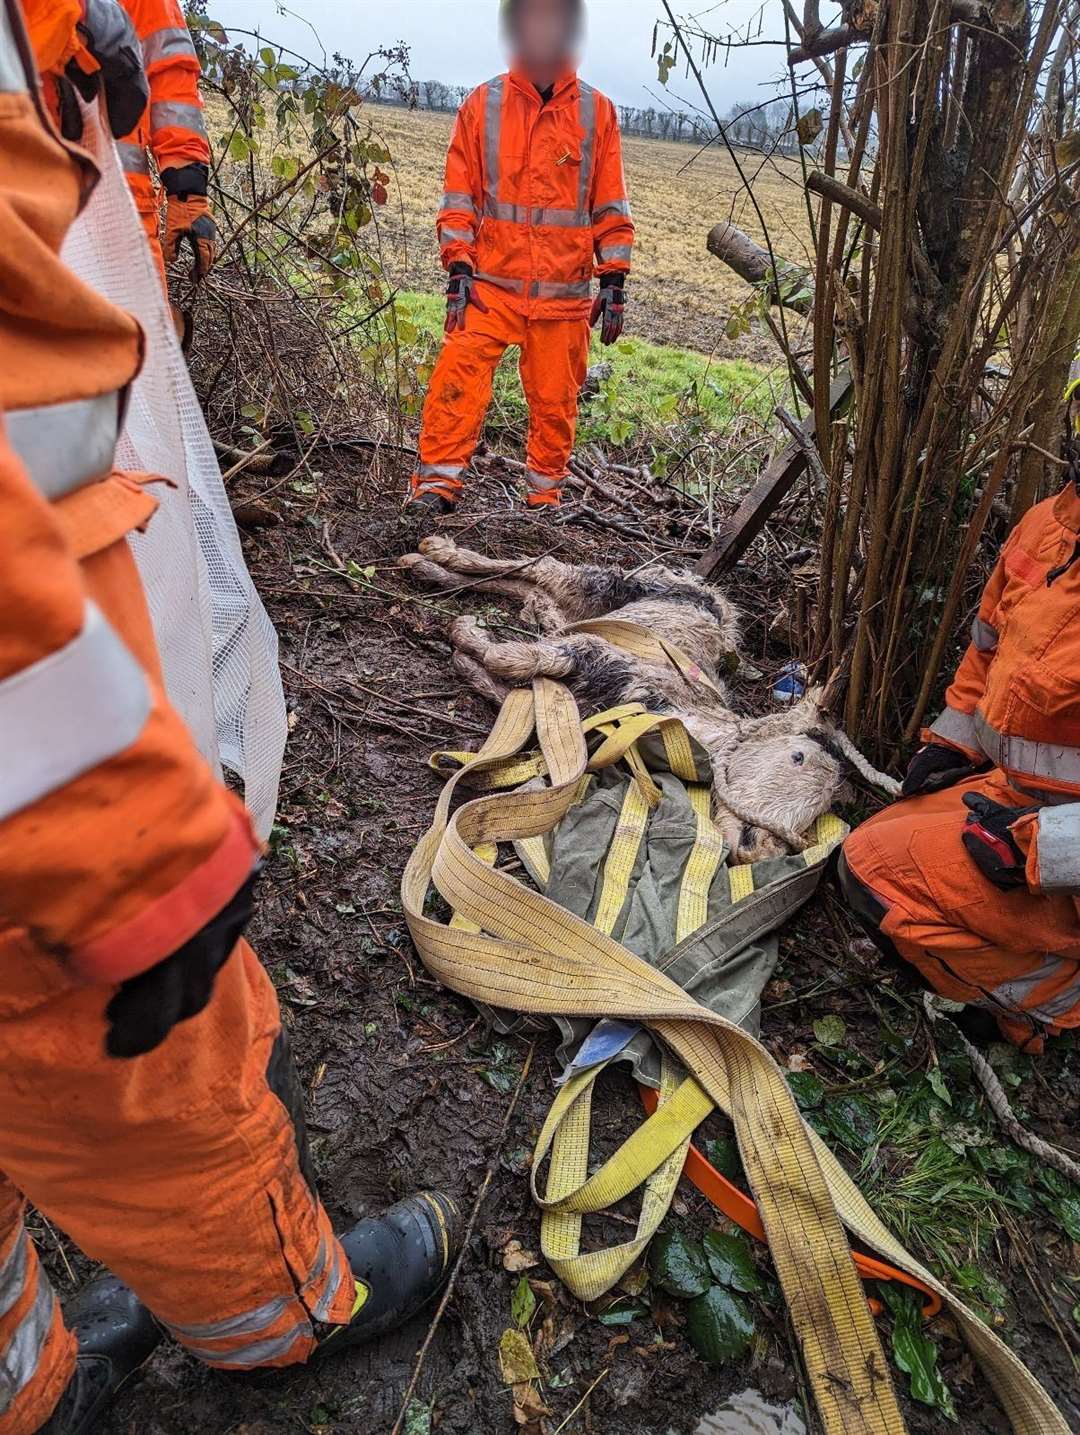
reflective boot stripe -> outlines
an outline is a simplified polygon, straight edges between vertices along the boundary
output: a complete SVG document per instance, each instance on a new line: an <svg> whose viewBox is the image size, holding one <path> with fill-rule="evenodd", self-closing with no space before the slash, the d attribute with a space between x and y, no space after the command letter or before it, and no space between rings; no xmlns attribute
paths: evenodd
<svg viewBox="0 0 1080 1435"><path fill-rule="evenodd" d="M286 1331L274 1336L258 1340L238 1349L223 1351L195 1346L186 1342L182 1342L190 1354L216 1368L229 1369L248 1369L281 1362L292 1350L299 1340L314 1340L314 1331L310 1321L305 1319L297 1322Z"/></svg>
<svg viewBox="0 0 1080 1435"><path fill-rule="evenodd" d="M989 1000L977 1004L993 1011L1001 1009L1048 1024L1069 1013L1080 1003L1080 966L1076 961L1048 954L1038 968L1000 983L987 993ZM1040 999L1034 997L1040 987L1060 977L1070 978L1060 990Z"/></svg>
<svg viewBox="0 0 1080 1435"><path fill-rule="evenodd" d="M531 469L527 469L526 476L529 488L535 492L559 492L565 483L565 476L555 477L543 474Z"/></svg>
<svg viewBox="0 0 1080 1435"><path fill-rule="evenodd" d="M0 682L0 731L3 735L4 758L0 773L0 821L27 807L128 748L141 734L151 710L150 688L143 669L94 604L87 601L83 630L67 646Z"/></svg>
<svg viewBox="0 0 1080 1435"><path fill-rule="evenodd" d="M27 93L27 79L21 55L16 44L14 32L5 4L0 0L0 93Z"/></svg>
<svg viewBox="0 0 1080 1435"><path fill-rule="evenodd" d="M141 43L145 69L149 70L152 66L181 58L197 61L196 52L189 32L186 27L164 27L142 38Z"/></svg>
<svg viewBox="0 0 1080 1435"><path fill-rule="evenodd" d="M344 1281L353 1282L352 1271L348 1266L339 1243L335 1242L333 1252L333 1265L331 1275L322 1294L312 1308L312 1315L315 1320L325 1322L330 1319L333 1305Z"/></svg>
<svg viewBox="0 0 1080 1435"><path fill-rule="evenodd" d="M116 143L122 170L125 174L150 175L149 157L144 146L126 141L121 141Z"/></svg>
<svg viewBox="0 0 1080 1435"><path fill-rule="evenodd" d="M169 128L180 128L207 138L207 134L203 109L196 105L170 101L160 101L152 104L150 108L151 135L155 136L163 130Z"/></svg>
<svg viewBox="0 0 1080 1435"><path fill-rule="evenodd" d="M169 1329L178 1339L185 1343L215 1339L227 1339L254 1333L260 1335L284 1314L292 1303L293 1297L278 1297L250 1311L214 1322L198 1325L169 1325ZM322 1258L325 1263L326 1254L323 1248Z"/></svg>
<svg viewBox="0 0 1080 1435"><path fill-rule="evenodd" d="M4 1413L35 1377L56 1315L55 1296L46 1276L35 1260L36 1290L32 1305L16 1327L10 1340L0 1352L0 1414Z"/></svg>
<svg viewBox="0 0 1080 1435"><path fill-rule="evenodd" d="M9 441L38 489L47 499L54 501L106 475L113 466L120 421L121 396L114 391L97 397L6 412L3 419Z"/></svg>
<svg viewBox="0 0 1080 1435"><path fill-rule="evenodd" d="M417 470L417 476L422 479L427 478L440 478L453 480L458 479L464 470L464 466L451 464L435 464L421 463Z"/></svg>
<svg viewBox="0 0 1080 1435"><path fill-rule="evenodd" d="M18 1302L25 1290L29 1263L30 1249L29 1238L24 1228L20 1228L11 1251L0 1266L0 1318L6 1315Z"/></svg>

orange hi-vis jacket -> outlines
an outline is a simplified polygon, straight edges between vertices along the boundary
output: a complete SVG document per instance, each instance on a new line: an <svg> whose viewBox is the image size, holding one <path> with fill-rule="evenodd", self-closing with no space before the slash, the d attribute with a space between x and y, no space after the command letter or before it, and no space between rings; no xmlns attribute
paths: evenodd
<svg viewBox="0 0 1080 1435"><path fill-rule="evenodd" d="M957 747L980 761L988 759L1005 774L1012 788L1042 809L1014 826L1014 836L1028 855L1027 874L1031 890L1080 894L1080 495L1072 482L1059 495L1030 509L1010 536L984 593L972 629L972 640L946 696L945 710L924 736Z"/></svg>
<svg viewBox="0 0 1080 1435"><path fill-rule="evenodd" d="M150 104L136 130L119 144L120 158L138 203L150 180L149 150L159 171L196 163L209 165L211 157L199 84L201 68L178 0L122 0L139 37L150 91Z"/></svg>
<svg viewBox="0 0 1080 1435"><path fill-rule="evenodd" d="M445 192L436 222L443 264L468 263L482 280L502 290L514 308L534 319L576 318L588 314L593 274L629 271L634 233L623 170L618 120L613 102L571 73L562 76L546 104L527 77L513 70L478 87L460 110L447 157Z"/></svg>
<svg viewBox="0 0 1080 1435"><path fill-rule="evenodd" d="M116 630L117 615L144 598L125 535L147 522L157 505L140 476L116 473L113 458L127 390L141 363L143 340L137 323L75 277L59 258L64 235L96 182L97 172L84 152L61 143L43 107L30 50L17 15L0 0L0 431L0 735L0 926L19 927L86 981L119 982L153 966L188 940L227 903L249 874L259 851L246 811L215 778L163 696L154 658L130 650Z"/></svg>

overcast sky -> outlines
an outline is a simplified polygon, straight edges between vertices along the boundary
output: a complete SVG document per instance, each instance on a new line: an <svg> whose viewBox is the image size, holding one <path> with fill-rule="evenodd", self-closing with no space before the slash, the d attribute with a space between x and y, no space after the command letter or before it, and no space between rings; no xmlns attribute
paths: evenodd
<svg viewBox="0 0 1080 1435"><path fill-rule="evenodd" d="M503 68L504 58L498 24L498 0L395 0L390 5L373 0L291 0L286 9L276 0L213 0L209 12L225 26L256 30L313 58L319 57L311 26L329 53L336 51L357 61L379 46L402 40L410 46L412 77L469 85L480 83ZM589 80L620 103L649 106L659 89L656 63L650 58L653 24L662 11L660 0L589 0L590 27L581 69ZM766 98L784 69L780 50L758 47L741 50L726 69L719 62L705 72L717 107L722 115L737 101ZM761 0L698 0L692 6L681 0L675 13L698 12L717 32L750 24L756 33ZM695 85L679 71L672 72L668 88L670 101L679 109L681 97L696 105ZM779 0L765 0L766 33L778 37Z"/></svg>

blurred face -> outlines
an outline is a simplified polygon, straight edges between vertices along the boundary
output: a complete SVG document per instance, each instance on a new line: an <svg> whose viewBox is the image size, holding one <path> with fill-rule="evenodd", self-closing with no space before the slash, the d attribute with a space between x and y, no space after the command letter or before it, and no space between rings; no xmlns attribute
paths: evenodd
<svg viewBox="0 0 1080 1435"><path fill-rule="evenodd" d="M545 77L556 73L573 61L578 29L572 8L567 0L520 0L514 11L508 27L508 34L515 61L529 74Z"/></svg>

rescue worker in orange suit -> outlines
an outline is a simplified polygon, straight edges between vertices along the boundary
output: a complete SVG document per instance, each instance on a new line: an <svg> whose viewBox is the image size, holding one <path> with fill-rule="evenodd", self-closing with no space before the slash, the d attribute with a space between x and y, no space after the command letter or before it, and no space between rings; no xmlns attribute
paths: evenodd
<svg viewBox="0 0 1080 1435"><path fill-rule="evenodd" d="M618 117L611 101L576 76L573 54L583 21L581 0L506 0L503 18L513 57L512 69L474 90L459 112L447 159L445 189L437 222L442 261L449 274L445 343L431 378L419 441L419 464L411 483L411 502L438 512L450 512L462 493L462 475L472 456L490 400L495 369L508 345L520 347L520 374L528 405L527 502L532 508L559 504L575 439L579 392L586 376L590 326L602 322L602 342L612 344L621 334L634 234L622 164ZM599 295L590 303L593 273L599 276Z"/></svg>
<svg viewBox="0 0 1080 1435"><path fill-rule="evenodd" d="M1080 491L1072 480L1059 495L1029 510L1007 540L973 622L970 645L946 694L946 704L909 766L901 800L853 832L843 848L839 874L849 902L879 943L912 964L936 993L968 1005L964 1023L972 1036L1002 1036L1029 1052L1042 1052L1046 1037L1080 1026Z"/></svg>
<svg viewBox="0 0 1080 1435"><path fill-rule="evenodd" d="M149 89L149 102L122 127L115 125L119 157L163 284L167 288L165 265L177 259L185 239L191 246L196 278L208 273L216 258L217 233L207 196L210 152L199 85L201 68L178 0L121 0L135 35L126 38L127 50L115 44L110 51L117 63L129 69L133 58L144 72ZM76 141L81 137L81 120L76 107L64 102L64 78L89 99L96 79L69 59L58 69L46 63L35 27L30 28L40 71L60 81L51 106L65 136ZM82 26L101 35L107 26L119 27L116 0L82 0ZM165 196L164 247L161 240L161 190ZM151 156L156 166L161 188L151 172ZM43 36L48 34L49 20L42 17Z"/></svg>
<svg viewBox="0 0 1080 1435"><path fill-rule="evenodd" d="M312 1185L299 1091L271 982L243 937L260 851L243 805L215 777L163 695L149 617L126 535L150 522L157 504L146 475L117 473L112 459L128 387L140 367L144 338L136 322L73 276L58 256L66 232L98 178L86 154L61 140L43 101L19 0L0 0L0 734L0 1435L89 1435L102 1408L168 1332L200 1360L231 1372L290 1365L376 1335L402 1321L437 1290L461 1243L452 1200L425 1192L337 1237ZM50 62L110 78L118 69L102 37L120 33L109 22L95 35L76 0L22 0L37 35L49 38ZM110 1272L84 1289L64 1318L22 1221L27 1200Z"/></svg>

